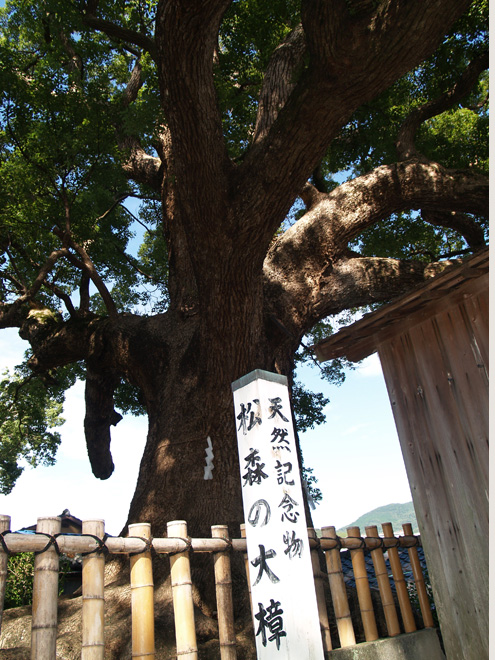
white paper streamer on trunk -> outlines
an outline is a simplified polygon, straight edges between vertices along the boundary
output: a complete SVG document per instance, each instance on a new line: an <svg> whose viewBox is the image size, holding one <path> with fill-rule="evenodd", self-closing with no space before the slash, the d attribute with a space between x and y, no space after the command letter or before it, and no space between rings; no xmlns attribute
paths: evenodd
<svg viewBox="0 0 495 660"><path fill-rule="evenodd" d="M206 453L206 464L204 470L204 480L208 480L213 479L212 471L214 468L213 461L214 455L212 449L212 442L210 436L207 436L207 447L205 451Z"/></svg>

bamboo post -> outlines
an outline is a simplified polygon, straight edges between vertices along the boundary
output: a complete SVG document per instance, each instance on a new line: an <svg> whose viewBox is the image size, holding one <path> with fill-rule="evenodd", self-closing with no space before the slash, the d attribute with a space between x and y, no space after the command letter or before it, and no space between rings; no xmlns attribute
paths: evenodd
<svg viewBox="0 0 495 660"><path fill-rule="evenodd" d="M418 554L417 549L415 546L408 548L409 557L417 591L420 607L425 628L434 627L434 622L424 580L423 573ZM405 536L413 536L412 526L409 522L402 525Z"/></svg>
<svg viewBox="0 0 495 660"><path fill-rule="evenodd" d="M407 588L397 547L390 547L388 550L388 557L396 589L401 614L405 632L408 633L416 631L416 626ZM394 533L392 524L388 522L382 524L383 533L386 538L390 538L394 537Z"/></svg>
<svg viewBox="0 0 495 660"><path fill-rule="evenodd" d="M1 628L6 590L8 559L8 553L4 549L2 544L0 547L0 632ZM0 534L10 530L11 517L7 515L0 515Z"/></svg>
<svg viewBox="0 0 495 660"><path fill-rule="evenodd" d="M248 585L249 599L253 621L254 623L254 616L252 598L251 589L250 572L248 555L247 551L242 554L244 554L244 558L246 574L247 583ZM246 531L245 524L241 524L240 527L241 538L246 540Z"/></svg>
<svg viewBox="0 0 495 660"><path fill-rule="evenodd" d="M356 585L357 594L366 641L375 641L379 638L373 608L369 583L366 568L363 549L350 549L351 558ZM358 526L347 528L348 537L360 538L360 530Z"/></svg>
<svg viewBox="0 0 495 660"><path fill-rule="evenodd" d="M376 576L385 618L388 634L391 638L400 634L400 627L392 591L384 557L381 547L370 551ZM365 526L365 532L368 537L379 538L378 530L376 525Z"/></svg>
<svg viewBox="0 0 495 660"><path fill-rule="evenodd" d="M170 556L171 570L171 576L177 651L177 655L183 660L197 660L197 649L192 592L192 583L188 548L186 550ZM187 532L187 525L185 521L174 521L167 523L167 537L181 538L189 542Z"/></svg>
<svg viewBox="0 0 495 660"><path fill-rule="evenodd" d="M323 649L327 657L332 649L330 630L324 590L323 575L320 569L320 563L318 549L315 548L310 551L315 587L321 634L322 635ZM308 539L317 539L317 535L314 528L308 528Z"/></svg>
<svg viewBox="0 0 495 660"><path fill-rule="evenodd" d="M130 556L131 607L132 629L132 658L139 658L154 659L155 655L154 624L154 593L151 552L147 550ZM151 525L147 523L137 523L129 525L129 536L141 537L147 540L151 538Z"/></svg>
<svg viewBox="0 0 495 660"><path fill-rule="evenodd" d="M34 557L34 572L31 633L31 660L53 660L56 656L57 622L59 569L59 557L56 548L53 543ZM40 517L37 521L36 532L47 534L47 546L54 535L60 533L61 527L61 517Z"/></svg>
<svg viewBox="0 0 495 660"><path fill-rule="evenodd" d="M104 660L104 578L105 558L103 554L94 552L83 557L82 566L82 637L81 660ZM105 524L103 520L88 520L82 522L82 534L93 535L103 540Z"/></svg>
<svg viewBox="0 0 495 660"><path fill-rule="evenodd" d="M354 631L347 595L340 555L340 551L337 547L330 550L324 551L330 588L341 648L355 645L356 643ZM322 527L322 537L337 539L336 531L334 526Z"/></svg>
<svg viewBox="0 0 495 660"><path fill-rule="evenodd" d="M216 589L217 612L219 631L220 653L221 660L236 660L237 656L234 622L233 597L232 588L230 553L226 551L213 553ZM227 525L211 526L212 537L225 539L226 543L226 549L230 542Z"/></svg>

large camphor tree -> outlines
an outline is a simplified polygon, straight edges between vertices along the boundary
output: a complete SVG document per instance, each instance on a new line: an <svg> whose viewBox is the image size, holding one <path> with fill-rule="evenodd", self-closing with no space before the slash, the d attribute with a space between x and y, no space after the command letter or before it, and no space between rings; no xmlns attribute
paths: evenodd
<svg viewBox="0 0 495 660"><path fill-rule="evenodd" d="M163 535L167 520L186 519L192 536L209 535L210 524L228 523L234 535L243 519L231 382L257 368L287 375L291 384L300 341L322 321L347 310L387 302L485 244L488 201L487 156L487 2L460 0L137 0L11 0L1 14L0 263L0 328L16 327L30 347L26 365L2 383L0 479L6 493L21 471L18 460L51 461L57 447L55 427L63 391L78 378L86 380L85 432L93 473L103 479L111 476L110 429L124 412L147 411L149 430L128 522L150 521L154 536ZM213 480L203 479L208 435L214 448Z"/></svg>

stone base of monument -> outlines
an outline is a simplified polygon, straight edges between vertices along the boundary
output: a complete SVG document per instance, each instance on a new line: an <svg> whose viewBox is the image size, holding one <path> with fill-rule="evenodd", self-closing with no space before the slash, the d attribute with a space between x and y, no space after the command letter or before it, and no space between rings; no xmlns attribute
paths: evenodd
<svg viewBox="0 0 495 660"><path fill-rule="evenodd" d="M334 650L330 654L330 660L445 660L436 629L428 628L411 633L398 635L392 638L379 639L373 642L367 642L344 648Z"/></svg>

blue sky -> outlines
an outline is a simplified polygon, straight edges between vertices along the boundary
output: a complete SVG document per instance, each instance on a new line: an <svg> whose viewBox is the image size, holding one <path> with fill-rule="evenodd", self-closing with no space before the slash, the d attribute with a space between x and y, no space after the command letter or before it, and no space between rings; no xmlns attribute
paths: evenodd
<svg viewBox="0 0 495 660"><path fill-rule="evenodd" d="M411 501L411 496L390 406L378 358L374 355L363 362L359 369L349 373L345 383L339 388L320 381L316 370L306 367L298 371L298 379L314 391L322 391L331 400L325 409L327 419L325 424L300 436L306 465L313 468L324 498L313 513L314 526L333 525L338 528L352 522L363 513L389 503ZM33 524L39 516L57 515L67 508L80 519L101 518L105 520L108 534L118 534L125 523L131 498L136 484L139 465L147 433L146 417L134 418L128 415L112 431L112 452L115 465L114 474L106 481L97 480L92 474L87 456L83 429L84 407L84 388L80 382L69 390L64 408L65 425L60 428L62 438L57 464L51 467L26 468L10 495L0 495L0 513L10 515L13 529ZM0 331L0 372L20 361L27 344L19 339L14 328Z"/></svg>

